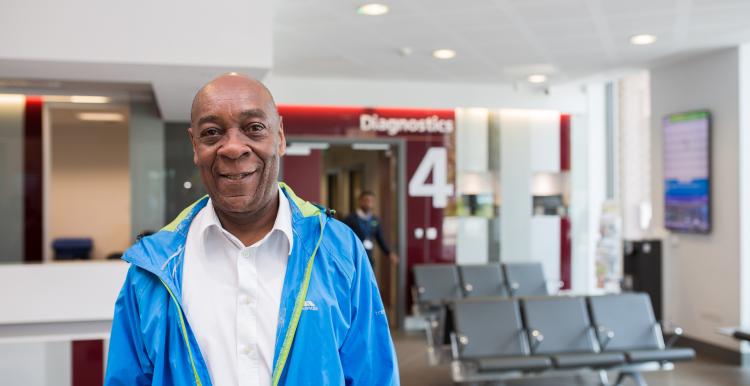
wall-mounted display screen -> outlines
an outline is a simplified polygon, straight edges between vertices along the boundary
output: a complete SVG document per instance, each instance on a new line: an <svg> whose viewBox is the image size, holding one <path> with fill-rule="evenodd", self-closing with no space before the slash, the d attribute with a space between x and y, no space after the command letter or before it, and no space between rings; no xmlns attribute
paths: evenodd
<svg viewBox="0 0 750 386"><path fill-rule="evenodd" d="M694 111L669 115L663 119L663 157L665 200L665 228L679 232L706 233L710 231L710 116L708 111Z"/></svg>

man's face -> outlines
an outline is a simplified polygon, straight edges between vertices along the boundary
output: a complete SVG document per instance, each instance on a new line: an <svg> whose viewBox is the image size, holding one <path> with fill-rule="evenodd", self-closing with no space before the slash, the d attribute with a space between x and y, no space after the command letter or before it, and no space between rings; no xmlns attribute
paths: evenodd
<svg viewBox="0 0 750 386"><path fill-rule="evenodd" d="M197 99L192 112L192 126L189 131L194 151L194 162L199 169L202 180L216 209L225 213L242 214L256 213L270 205L275 196L276 182L279 170L279 161L285 150L285 140L281 120L264 88L241 79L236 80L220 81L207 87Z"/></svg>
<svg viewBox="0 0 750 386"><path fill-rule="evenodd" d="M359 201L360 207L363 211L367 212L371 212L373 210L374 204L374 196L370 195L365 195L361 197L360 197Z"/></svg>

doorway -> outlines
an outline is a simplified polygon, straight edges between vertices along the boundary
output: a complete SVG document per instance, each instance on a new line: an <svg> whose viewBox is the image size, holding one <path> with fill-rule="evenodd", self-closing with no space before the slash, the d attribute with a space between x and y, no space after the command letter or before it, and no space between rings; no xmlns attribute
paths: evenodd
<svg viewBox="0 0 750 386"><path fill-rule="evenodd" d="M395 326L400 324L404 314L403 278L405 273L405 238L403 232L405 221L402 209L405 195L402 166L399 161L402 145L398 140L357 142L346 140L323 139L317 140L288 138L287 155L283 158L282 177L301 197L335 210L335 217L342 221L351 214L356 214L360 195L367 190L375 196L373 214L378 217L382 233L388 247L400 257L398 264L391 262L390 257L375 243L372 254L372 266L390 323Z"/></svg>

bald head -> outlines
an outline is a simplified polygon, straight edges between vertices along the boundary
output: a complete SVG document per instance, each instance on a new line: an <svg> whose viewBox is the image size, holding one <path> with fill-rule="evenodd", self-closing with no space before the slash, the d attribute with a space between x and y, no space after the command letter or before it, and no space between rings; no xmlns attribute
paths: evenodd
<svg viewBox="0 0 750 386"><path fill-rule="evenodd" d="M258 80L242 75L234 73L222 75L212 80L203 86L195 95L192 103L191 112L191 123L196 124L195 120L201 118L197 115L205 103L213 103L226 100L228 96L235 98L239 97L256 98L265 102L267 110L274 115L274 119L278 121L278 111L274 99L267 87Z"/></svg>
<svg viewBox="0 0 750 386"><path fill-rule="evenodd" d="M231 74L221 76L206 84L195 96L191 111L191 127L187 130L194 149L194 162L200 171L201 179L212 201L215 210L223 225L232 223L238 227L253 223L262 224L268 213L275 213L278 196L277 180L280 166L280 157L284 155L286 147L283 126L271 94L265 86L256 80L243 76Z"/></svg>

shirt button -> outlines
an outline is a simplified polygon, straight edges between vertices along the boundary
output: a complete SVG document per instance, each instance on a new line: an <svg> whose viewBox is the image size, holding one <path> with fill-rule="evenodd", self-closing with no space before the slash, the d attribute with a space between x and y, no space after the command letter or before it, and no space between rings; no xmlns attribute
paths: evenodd
<svg viewBox="0 0 750 386"><path fill-rule="evenodd" d="M249 346L243 345L242 349L242 353L245 355L249 355L252 351L251 347Z"/></svg>
<svg viewBox="0 0 750 386"><path fill-rule="evenodd" d="M251 304L251 300L249 296L245 295L241 295L239 299L241 304L244 305L249 305Z"/></svg>
<svg viewBox="0 0 750 386"><path fill-rule="evenodd" d="M250 251L248 250L243 250L242 252L242 256L246 258L249 258L250 256Z"/></svg>

